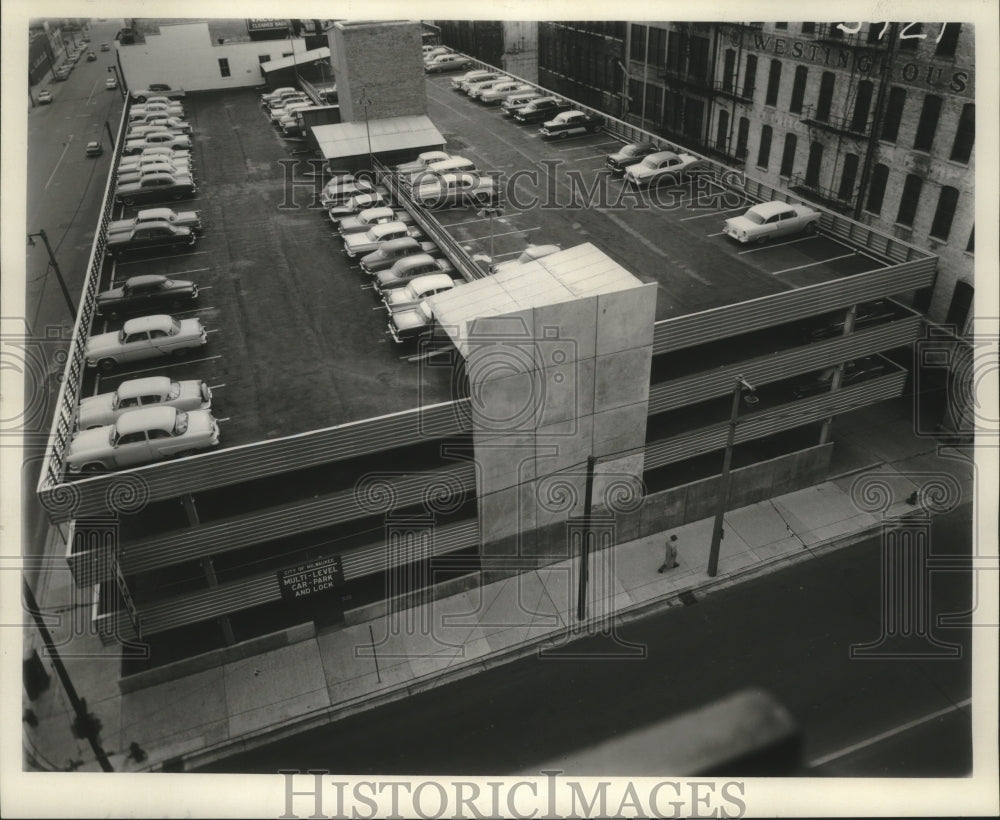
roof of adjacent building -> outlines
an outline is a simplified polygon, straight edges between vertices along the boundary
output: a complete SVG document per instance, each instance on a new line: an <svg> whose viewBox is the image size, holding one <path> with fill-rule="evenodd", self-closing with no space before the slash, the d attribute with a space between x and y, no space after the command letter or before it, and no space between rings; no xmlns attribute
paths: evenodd
<svg viewBox="0 0 1000 820"><path fill-rule="evenodd" d="M569 249L550 254L469 283L462 287L431 297L428 301L436 319L463 355L467 353L468 324L478 318L511 314L525 309L567 302L596 295L641 287L644 283L591 243L585 243Z"/></svg>
<svg viewBox="0 0 1000 820"><path fill-rule="evenodd" d="M438 149L446 143L445 139L426 115L408 115L368 121L367 128L365 121L313 126L312 133L325 159L338 159L366 155L369 149L369 129L372 153L376 153L416 149Z"/></svg>
<svg viewBox="0 0 1000 820"><path fill-rule="evenodd" d="M266 74L273 71L303 65L320 60L328 60L330 57L330 51L329 47L321 47L321 48L309 50L301 53L296 53L291 56L265 62L261 64L261 70Z"/></svg>

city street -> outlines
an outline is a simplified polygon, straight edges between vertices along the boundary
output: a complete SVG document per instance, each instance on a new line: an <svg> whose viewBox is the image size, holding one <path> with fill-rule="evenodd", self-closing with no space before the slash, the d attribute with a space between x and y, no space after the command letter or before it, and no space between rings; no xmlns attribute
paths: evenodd
<svg viewBox="0 0 1000 820"><path fill-rule="evenodd" d="M567 774L597 774L572 769L572 753L748 686L763 686L795 716L804 733L803 774L836 776L959 777L971 772L970 675L970 630L931 628L937 640L962 646L959 659L850 659L849 646L879 639L880 540L871 537L852 546L720 592L687 607L670 609L620 628L619 639L648 647L648 658L523 659L217 764L210 771L273 773L281 769L324 769L344 774L469 775L535 773L538 766L564 761ZM970 579L965 572L936 572L931 581L932 615L967 611L970 604ZM968 506L934 522L931 554L959 555L971 539ZM617 650L607 639L591 638L571 645L575 652ZM627 775L630 761L623 755L620 770L601 774Z"/></svg>

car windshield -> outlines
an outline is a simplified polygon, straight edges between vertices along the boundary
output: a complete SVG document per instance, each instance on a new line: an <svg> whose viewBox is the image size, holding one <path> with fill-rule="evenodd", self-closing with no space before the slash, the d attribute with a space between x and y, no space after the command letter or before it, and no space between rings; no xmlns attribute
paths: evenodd
<svg viewBox="0 0 1000 820"><path fill-rule="evenodd" d="M166 401L171 401L177 399L180 395L181 390L179 382L171 382L170 386L165 398Z"/></svg>
<svg viewBox="0 0 1000 820"><path fill-rule="evenodd" d="M749 221L755 224L764 224L765 220L759 213L753 210L748 210L745 215L745 218Z"/></svg>
<svg viewBox="0 0 1000 820"><path fill-rule="evenodd" d="M182 435L187 431L189 422L189 417L187 412L178 412L176 418L173 430L173 435Z"/></svg>

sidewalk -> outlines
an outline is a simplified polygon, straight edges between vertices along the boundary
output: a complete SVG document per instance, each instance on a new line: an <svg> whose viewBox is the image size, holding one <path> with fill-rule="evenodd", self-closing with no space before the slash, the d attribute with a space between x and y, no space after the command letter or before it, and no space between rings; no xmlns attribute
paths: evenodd
<svg viewBox="0 0 1000 820"><path fill-rule="evenodd" d="M855 541L878 528L881 514L862 510L851 490L858 475L876 477L887 520L919 510L907 500L931 474L947 473L955 478L963 505L973 498L973 468L968 453L938 447L934 440L913 438L905 411L890 404L857 412L839 421L834 474L827 482L727 513L717 577L709 578L706 572L712 523L708 518L676 529L679 567L659 575L667 532L623 544L591 555L587 622L576 621L576 563L565 561L354 626L303 631L303 640L124 695L118 690L118 649L103 647L97 637L78 638L60 650L90 657L63 657L78 693L102 722L102 744L116 772L170 769L179 757L187 769L375 706L607 628L614 619L629 620L665 607L684 605L680 597L725 587ZM54 672L49 688L34 701L24 703L38 716L37 727L24 726L26 752L37 762L25 768L63 769L76 760L81 771L100 771L88 744L71 736L72 709ZM36 594L43 610L89 617L89 607L74 606L69 572L58 572ZM149 755L140 765L126 755L133 741ZM33 627L27 632L26 651L41 644Z"/></svg>

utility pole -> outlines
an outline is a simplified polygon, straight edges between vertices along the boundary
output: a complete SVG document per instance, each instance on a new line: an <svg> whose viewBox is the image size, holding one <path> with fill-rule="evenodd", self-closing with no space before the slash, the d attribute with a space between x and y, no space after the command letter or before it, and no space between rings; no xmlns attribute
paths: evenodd
<svg viewBox="0 0 1000 820"><path fill-rule="evenodd" d="M22 587L24 599L28 609L34 620L76 715L78 724L84 731L87 739L103 771L108 772L114 771L108 758L99 742L97 729L91 716L87 711L84 702L79 697L60 658L32 591L26 579L22 577Z"/></svg>
<svg viewBox="0 0 1000 820"><path fill-rule="evenodd" d="M586 619L586 609L587 589L589 577L589 547L592 534L591 525L592 497L594 473L595 455L588 456L584 504L584 530L581 542L577 611L577 619L581 621Z"/></svg>
<svg viewBox="0 0 1000 820"><path fill-rule="evenodd" d="M73 321L76 319L77 312L74 306L68 289L49 242L45 230L40 230L36 233L32 234L28 234L28 244L33 248L35 244L33 238L37 236L41 238L45 246L49 256L50 262L55 272Z"/></svg>

